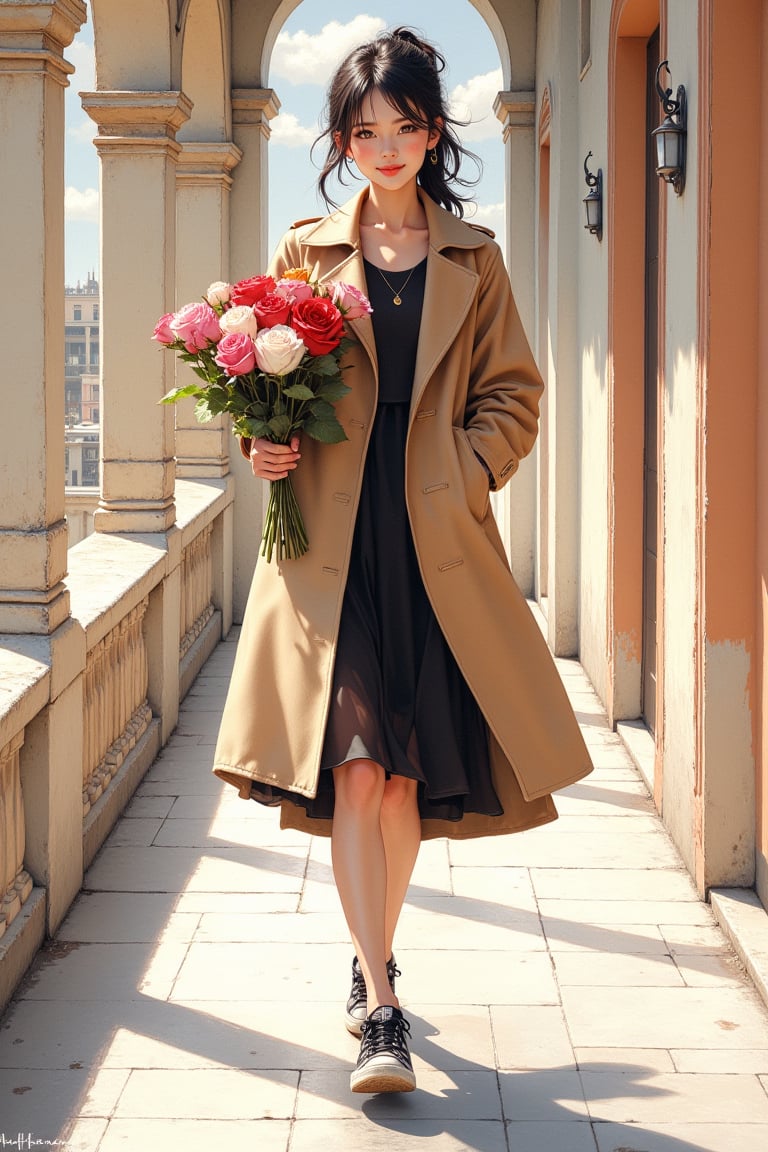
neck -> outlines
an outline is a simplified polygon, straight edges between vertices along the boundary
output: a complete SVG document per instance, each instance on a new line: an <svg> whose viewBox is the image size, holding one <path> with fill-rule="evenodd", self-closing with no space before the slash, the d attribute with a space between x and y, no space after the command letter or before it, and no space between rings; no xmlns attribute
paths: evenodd
<svg viewBox="0 0 768 1152"><path fill-rule="evenodd" d="M361 210L361 223L368 226L381 227L394 234L413 229L423 229L426 224L425 213L417 193L417 187L415 179L411 184L392 192L369 185L368 196Z"/></svg>

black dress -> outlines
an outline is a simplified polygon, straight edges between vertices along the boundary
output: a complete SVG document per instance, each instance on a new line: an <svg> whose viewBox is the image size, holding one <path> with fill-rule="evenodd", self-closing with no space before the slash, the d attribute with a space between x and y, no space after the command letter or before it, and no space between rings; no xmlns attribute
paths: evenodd
<svg viewBox="0 0 768 1152"><path fill-rule="evenodd" d="M267 803L286 798L302 806L310 817L332 818L334 805L333 767L360 757L382 764L388 777L393 773L417 780L420 817L459 821L465 811L501 816L502 809L492 783L485 722L437 623L423 584L412 539L405 499L405 445L426 273L426 259L413 269L385 275L403 294L399 307L375 265L365 262L379 370L378 402L368 447L340 623L330 706L322 753L318 790L314 799L253 782L252 796Z"/></svg>

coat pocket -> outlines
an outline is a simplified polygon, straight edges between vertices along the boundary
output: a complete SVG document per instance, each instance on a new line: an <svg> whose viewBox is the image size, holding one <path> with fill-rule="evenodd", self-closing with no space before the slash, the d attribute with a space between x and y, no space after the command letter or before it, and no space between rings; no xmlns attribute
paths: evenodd
<svg viewBox="0 0 768 1152"><path fill-rule="evenodd" d="M463 480L467 505L474 518L481 522L486 518L490 510L490 486L488 474L472 448L466 429L454 426L453 431L460 468Z"/></svg>

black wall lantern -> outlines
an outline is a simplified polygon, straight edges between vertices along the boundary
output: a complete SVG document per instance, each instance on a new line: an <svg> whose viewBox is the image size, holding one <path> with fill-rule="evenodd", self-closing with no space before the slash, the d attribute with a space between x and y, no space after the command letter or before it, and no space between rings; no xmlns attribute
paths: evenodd
<svg viewBox="0 0 768 1152"><path fill-rule="evenodd" d="M588 161L593 154L590 150L585 159L584 164L585 181L590 190L587 196L583 200L586 218L584 226L592 234L597 236L598 240L602 240L602 170L598 169L596 176L588 170Z"/></svg>
<svg viewBox="0 0 768 1152"><path fill-rule="evenodd" d="M651 133L655 140L657 161L656 166L657 174L672 185L677 195L682 195L685 182L687 119L686 93L683 85L678 86L675 100L671 99L672 89L663 90L659 79L662 67L669 73L667 60L660 62L656 72L656 88L665 113L665 120Z"/></svg>

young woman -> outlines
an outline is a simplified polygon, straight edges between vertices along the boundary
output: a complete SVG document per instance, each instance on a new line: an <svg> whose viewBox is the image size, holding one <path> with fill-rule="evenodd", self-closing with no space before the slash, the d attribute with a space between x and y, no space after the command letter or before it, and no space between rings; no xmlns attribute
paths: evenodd
<svg viewBox="0 0 768 1152"><path fill-rule="evenodd" d="M522 830L557 818L551 792L591 772L590 759L545 642L512 577L488 498L508 480L535 442L541 381L520 322L499 249L488 232L462 222L459 167L464 154L447 111L440 74L445 62L434 48L407 29L398 29L356 49L338 68L330 86L324 139L328 151L319 186L353 164L367 183L353 199L326 218L295 224L280 244L269 271L277 278L290 268L308 268L312 280L344 280L369 295L374 313L350 324L359 343L348 355L344 379L352 389L336 406L349 440L329 447L306 437L289 445L241 440L256 477L272 480L291 474L311 545L302 559L256 566L212 770L247 798L281 806L281 825L332 836L333 871L356 954L344 1024L363 1039L350 1087L357 1092L408 1091L416 1086L407 1045L409 1029L395 992L394 934L421 840L435 836L470 837Z"/></svg>

